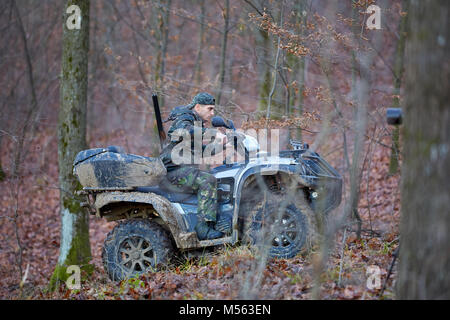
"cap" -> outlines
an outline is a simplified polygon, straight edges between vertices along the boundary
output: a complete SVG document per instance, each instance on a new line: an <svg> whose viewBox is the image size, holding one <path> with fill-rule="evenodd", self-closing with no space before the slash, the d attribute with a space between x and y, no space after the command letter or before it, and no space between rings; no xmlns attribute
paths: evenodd
<svg viewBox="0 0 450 320"><path fill-rule="evenodd" d="M215 99L211 94L204 92L197 94L193 99L191 105L194 106L197 104L206 105L215 105Z"/></svg>

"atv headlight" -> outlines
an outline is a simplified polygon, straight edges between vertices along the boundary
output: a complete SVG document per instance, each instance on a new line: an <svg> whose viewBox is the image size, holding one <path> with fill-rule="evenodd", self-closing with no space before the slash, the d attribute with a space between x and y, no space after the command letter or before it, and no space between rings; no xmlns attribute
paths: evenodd
<svg viewBox="0 0 450 320"><path fill-rule="evenodd" d="M218 202L222 203L230 201L231 187L229 184L219 184L217 188Z"/></svg>

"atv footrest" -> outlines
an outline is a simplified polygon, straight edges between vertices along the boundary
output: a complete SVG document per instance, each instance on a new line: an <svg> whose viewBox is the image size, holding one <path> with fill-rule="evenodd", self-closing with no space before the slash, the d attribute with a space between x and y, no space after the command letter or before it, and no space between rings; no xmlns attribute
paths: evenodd
<svg viewBox="0 0 450 320"><path fill-rule="evenodd" d="M216 239L210 240L205 240L199 241L200 247L213 246L232 242L232 237L230 236L226 237L224 237Z"/></svg>
<svg viewBox="0 0 450 320"><path fill-rule="evenodd" d="M231 236L210 240L204 240L200 241L197 236L196 232L190 232L186 233L180 233L178 241L178 246L182 249L190 249L211 246L213 246L232 242L232 238Z"/></svg>

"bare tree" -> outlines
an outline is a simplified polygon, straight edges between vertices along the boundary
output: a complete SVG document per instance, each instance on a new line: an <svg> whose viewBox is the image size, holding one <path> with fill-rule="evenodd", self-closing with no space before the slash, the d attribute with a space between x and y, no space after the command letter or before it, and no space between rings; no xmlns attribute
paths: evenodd
<svg viewBox="0 0 450 320"><path fill-rule="evenodd" d="M59 282L67 279L66 269L70 265L77 265L89 272L90 266L91 253L89 237L89 214L82 209L79 200L74 193L81 187L72 172L72 164L77 153L86 147L86 122L88 70L89 32L89 0L67 0L64 8L62 68L62 74L60 88L60 95L61 103L59 113L58 157L59 169L60 199L61 231L61 242L58 262L50 282L50 288L55 289ZM66 23L71 15L66 11L71 5L76 5L80 10L81 18L80 29L68 29Z"/></svg>
<svg viewBox="0 0 450 320"><path fill-rule="evenodd" d="M225 4L225 8L224 8L222 13L224 20L224 27L222 36L221 53L221 58L219 76L219 82L217 94L217 104L220 104L222 93L223 88L225 80L226 64L226 57L228 37L229 30L230 12L230 4L229 0L226 0Z"/></svg>
<svg viewBox="0 0 450 320"><path fill-rule="evenodd" d="M393 103L392 107L397 108L400 106L400 91L402 82L402 78L404 69L404 55L406 39L406 31L408 12L409 0L402 0L402 5L401 12L402 16L399 23L399 36L397 44L395 56L394 70L394 78ZM398 169L399 147L399 140L400 130L398 126L393 131L391 156L389 166L389 174L395 174Z"/></svg>
<svg viewBox="0 0 450 320"><path fill-rule="evenodd" d="M450 3L444 0L438 1L411 1L409 15L409 40L406 47L406 71L404 138L402 177L402 200L401 207L402 213L400 229L400 250L398 271L397 294L399 299L450 299L450 235L448 231L450 227L450 216L448 208L450 201L450 191L448 179L450 172L450 109L448 104L450 100L449 88L450 68L448 61L450 54L450 27L449 23Z"/></svg>
<svg viewBox="0 0 450 320"><path fill-rule="evenodd" d="M195 81L195 85L198 86L200 85L202 69L202 57L203 47L205 40L205 19L206 11L205 0L201 0L200 5L201 6L200 21L199 42L194 71L192 74L191 81Z"/></svg>
<svg viewBox="0 0 450 320"><path fill-rule="evenodd" d="M287 101L289 107L286 113L288 115L301 117L303 108L304 99L303 95L305 86L306 62L306 57L304 56L296 57L293 53L288 53L287 56L288 67L292 69L293 77L296 87L291 84L286 87L289 94L289 98ZM308 12L307 11L307 0L300 0L294 5L295 19L295 25L300 36L304 36ZM302 140L302 131L298 127L297 129L291 129L288 138L295 138L298 140ZM297 89L299 93L295 93Z"/></svg>

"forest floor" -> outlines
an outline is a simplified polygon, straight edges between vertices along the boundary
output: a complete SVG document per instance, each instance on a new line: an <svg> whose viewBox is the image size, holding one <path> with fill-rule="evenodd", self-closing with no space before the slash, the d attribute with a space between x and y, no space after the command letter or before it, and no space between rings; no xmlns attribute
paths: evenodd
<svg viewBox="0 0 450 320"><path fill-rule="evenodd" d="M63 285L55 293L48 292L46 288L58 258L60 241L59 197L55 133L43 130L35 136L28 152L20 183L19 194L15 193L11 179L0 182L0 238L0 299L241 299L245 298L262 299L309 299L313 297L314 267L320 250L314 247L308 252L303 252L293 258L268 261L260 274L254 272L260 261L252 250L244 246L222 247L199 258L192 258L157 273L150 273L140 278L117 283L110 281L103 269L101 258L101 250L105 236L116 224L92 217L90 224L90 238L93 258L94 272L90 278L82 281L82 290L69 290ZM393 253L398 245L399 205L400 201L399 188L400 175L388 175L390 149L374 143L362 174L359 210L363 223L361 239L357 238L354 231L348 231L343 242L343 232L337 232L324 272L320 276L320 292L318 297L322 299L394 299L395 268L382 295L380 288L369 289L367 285L374 271L380 275L379 285L383 286L393 258ZM19 250L13 216L17 212L17 227L23 259L22 264L23 272L28 269L25 283L21 288L17 265ZM341 160L336 152L324 157L339 170ZM389 146L389 139L382 142ZM341 207L345 201L345 192Z"/></svg>

